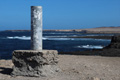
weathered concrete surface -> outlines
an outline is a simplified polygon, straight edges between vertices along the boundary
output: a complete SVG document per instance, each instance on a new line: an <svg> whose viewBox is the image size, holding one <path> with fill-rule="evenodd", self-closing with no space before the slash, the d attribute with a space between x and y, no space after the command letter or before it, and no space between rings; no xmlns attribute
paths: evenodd
<svg viewBox="0 0 120 80"><path fill-rule="evenodd" d="M58 52L55 50L43 50L42 52L34 50L16 50L13 52L13 56L12 60L14 65L13 70L14 71L10 74L17 76L34 76L32 77L37 76L35 77L44 76L51 76L60 70L59 69L57 66L58 62Z"/></svg>
<svg viewBox="0 0 120 80"><path fill-rule="evenodd" d="M31 9L31 46L32 50L38 50L42 52L42 7L40 6L32 6Z"/></svg>

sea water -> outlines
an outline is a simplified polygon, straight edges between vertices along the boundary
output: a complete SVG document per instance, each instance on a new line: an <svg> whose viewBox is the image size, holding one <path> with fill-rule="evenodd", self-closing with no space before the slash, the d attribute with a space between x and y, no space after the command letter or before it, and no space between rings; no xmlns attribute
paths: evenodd
<svg viewBox="0 0 120 80"><path fill-rule="evenodd" d="M84 38L76 38L79 36L111 36L114 34L88 34L76 32L60 32L48 31L44 31L43 34L43 49L54 50L58 50L58 52L65 52L82 51L94 49L101 49L109 44L111 40L109 39L100 39ZM30 38L31 33L27 31L0 31L0 59L10 59L12 56L12 52L15 50L30 50L31 44L30 46L31 41L30 43L31 36Z"/></svg>

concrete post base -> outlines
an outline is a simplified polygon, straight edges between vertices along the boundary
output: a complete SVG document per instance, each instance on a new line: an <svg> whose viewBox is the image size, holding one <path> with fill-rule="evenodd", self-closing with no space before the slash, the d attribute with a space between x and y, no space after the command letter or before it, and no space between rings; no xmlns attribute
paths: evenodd
<svg viewBox="0 0 120 80"><path fill-rule="evenodd" d="M57 66L58 62L58 52L55 50L43 50L42 52L34 50L16 50L13 52L13 56L12 60L14 65L13 68L13 73L12 71L11 75L18 76L31 76L35 77L46 76L51 76L60 70L59 69Z"/></svg>

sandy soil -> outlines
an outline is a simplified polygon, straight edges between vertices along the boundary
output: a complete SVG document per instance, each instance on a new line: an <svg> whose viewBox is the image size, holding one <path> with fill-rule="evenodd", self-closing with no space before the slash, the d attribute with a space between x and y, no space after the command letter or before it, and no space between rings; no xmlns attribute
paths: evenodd
<svg viewBox="0 0 120 80"><path fill-rule="evenodd" d="M120 33L120 26L118 27L100 27L94 28L84 29L80 29L68 30L70 29L66 30L44 30L47 31L66 31L64 32L71 31L79 31L77 32L85 31L87 33Z"/></svg>
<svg viewBox="0 0 120 80"><path fill-rule="evenodd" d="M99 27L97 28L85 29L85 31L86 29L88 33L120 33L120 27Z"/></svg>
<svg viewBox="0 0 120 80"><path fill-rule="evenodd" d="M73 55L59 55L59 59L60 59L58 66L60 67L61 71L62 72L60 72L53 77L38 77L40 78L32 77L21 77L23 76L12 77L9 75L12 70L12 67L13 65L11 60L0 60L0 80L120 80L120 57L109 57L93 56L83 56L77 55L79 56Z"/></svg>

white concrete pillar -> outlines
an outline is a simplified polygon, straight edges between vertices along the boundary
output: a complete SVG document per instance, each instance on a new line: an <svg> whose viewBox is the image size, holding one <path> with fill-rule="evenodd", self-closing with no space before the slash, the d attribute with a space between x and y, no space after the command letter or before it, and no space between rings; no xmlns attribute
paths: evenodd
<svg viewBox="0 0 120 80"><path fill-rule="evenodd" d="M42 52L42 7L40 6L31 6L31 46L32 50L38 50Z"/></svg>

